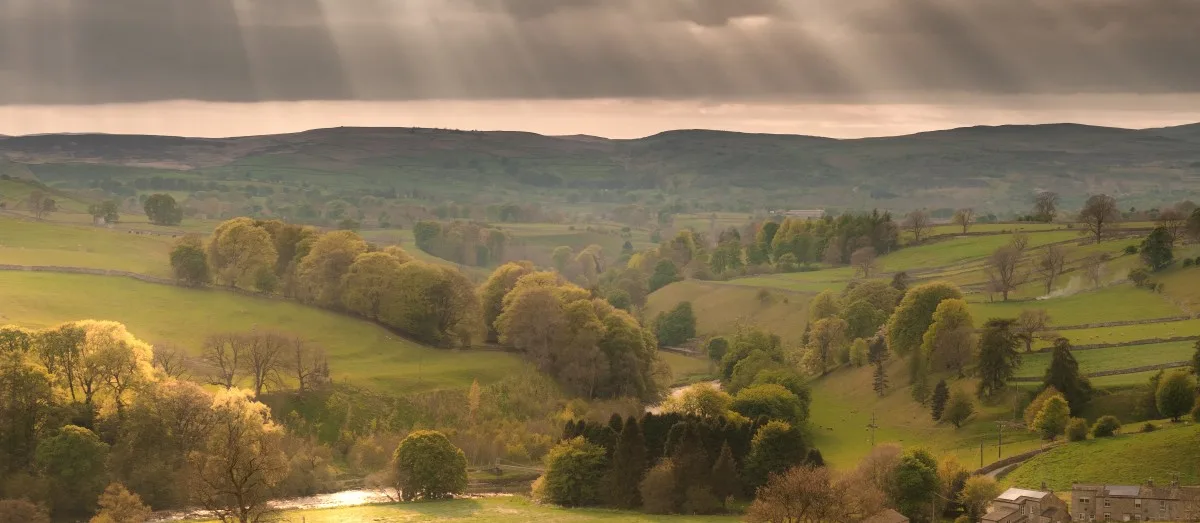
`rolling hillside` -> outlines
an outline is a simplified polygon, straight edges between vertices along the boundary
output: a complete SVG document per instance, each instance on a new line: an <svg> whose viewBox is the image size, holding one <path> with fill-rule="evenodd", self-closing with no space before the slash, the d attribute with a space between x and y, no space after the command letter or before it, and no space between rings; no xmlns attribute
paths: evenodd
<svg viewBox="0 0 1200 523"><path fill-rule="evenodd" d="M448 187L470 196L480 186L544 190L665 188L683 195L718 198L758 196L774 206L791 204L896 207L972 205L995 209L1025 208L1034 188L1059 190L1070 203L1089 192L1106 192L1126 197L1133 205L1154 205L1200 194L1200 124L1166 129L1132 130L1061 124L1030 126L974 127L887 138L841 140L804 136L749 134L714 131L673 131L635 140L546 136L515 132L484 132L407 128L335 128L284 135L217 139L198 139L160 136L48 135L0 138L0 157L13 173L28 172L47 182L114 176L188 175L209 179L288 179L328 187Z"/></svg>

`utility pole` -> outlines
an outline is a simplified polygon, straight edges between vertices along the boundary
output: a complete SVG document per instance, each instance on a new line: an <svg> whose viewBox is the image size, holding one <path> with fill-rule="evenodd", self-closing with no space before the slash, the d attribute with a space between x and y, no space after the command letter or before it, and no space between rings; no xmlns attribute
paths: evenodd
<svg viewBox="0 0 1200 523"><path fill-rule="evenodd" d="M997 458L999 461L1002 456L1002 446L1003 442L1002 437L1004 422L1002 421L997 421L998 433Z"/></svg>
<svg viewBox="0 0 1200 523"><path fill-rule="evenodd" d="M984 464L984 443L985 442L981 441L980 446L980 468L983 468Z"/></svg>
<svg viewBox="0 0 1200 523"><path fill-rule="evenodd" d="M875 445L875 432L878 427L876 422L875 414L873 410L870 424L866 426L870 432L870 443L872 449Z"/></svg>

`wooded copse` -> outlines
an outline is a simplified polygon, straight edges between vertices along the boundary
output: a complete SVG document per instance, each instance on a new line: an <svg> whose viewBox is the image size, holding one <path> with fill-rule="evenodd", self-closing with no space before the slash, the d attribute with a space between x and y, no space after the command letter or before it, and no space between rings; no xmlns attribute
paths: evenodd
<svg viewBox="0 0 1200 523"><path fill-rule="evenodd" d="M351 231L320 232L312 228L278 222L240 218L221 223L206 242L196 237L182 238L170 256L174 270L184 283L208 282L262 292L274 292L315 306L347 312L381 324L418 341L442 347L469 347L485 338L519 351L574 394L588 398L632 396L644 401L655 401L669 379L669 370L658 358L655 336L626 311L618 309L552 271L537 271L529 261L500 266L478 290L458 268L416 261L398 245L379 249Z"/></svg>

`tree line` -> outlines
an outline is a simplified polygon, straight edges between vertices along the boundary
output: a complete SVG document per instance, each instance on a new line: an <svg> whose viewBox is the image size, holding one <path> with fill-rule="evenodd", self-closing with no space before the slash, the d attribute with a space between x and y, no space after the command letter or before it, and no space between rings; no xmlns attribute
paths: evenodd
<svg viewBox="0 0 1200 523"><path fill-rule="evenodd" d="M494 265L505 261L506 250L510 241L509 235L504 231L476 222L455 221L447 224L443 224L435 221L418 221L413 227L416 246L423 251L443 259L464 265L485 267Z"/></svg>

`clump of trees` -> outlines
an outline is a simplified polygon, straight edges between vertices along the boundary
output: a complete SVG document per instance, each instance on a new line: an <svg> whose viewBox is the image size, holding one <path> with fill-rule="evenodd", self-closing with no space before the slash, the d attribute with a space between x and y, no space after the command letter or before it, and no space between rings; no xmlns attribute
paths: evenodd
<svg viewBox="0 0 1200 523"><path fill-rule="evenodd" d="M426 252L438 257L468 266L489 266L505 261L506 250L510 242L510 237L506 232L480 223L457 221L446 224L433 221L419 221L412 227L417 247Z"/></svg>
<svg viewBox="0 0 1200 523"><path fill-rule="evenodd" d="M180 225L183 217L183 209L170 194L162 193L158 193L150 196L144 202L143 207L146 215L152 224L166 226Z"/></svg>

